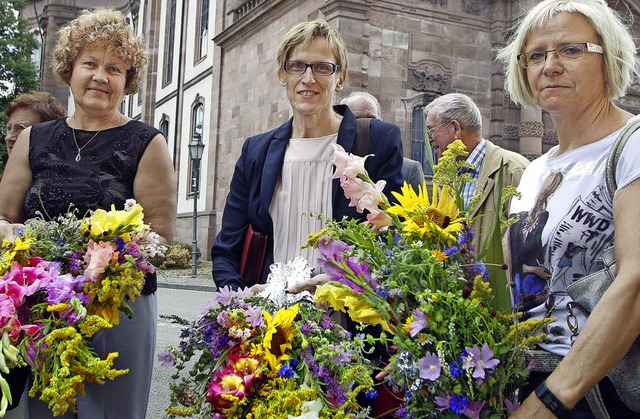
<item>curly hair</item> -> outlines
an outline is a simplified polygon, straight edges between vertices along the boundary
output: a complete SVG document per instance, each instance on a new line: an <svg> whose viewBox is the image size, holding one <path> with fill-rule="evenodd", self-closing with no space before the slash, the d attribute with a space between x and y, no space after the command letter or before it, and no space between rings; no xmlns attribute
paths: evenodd
<svg viewBox="0 0 640 419"><path fill-rule="evenodd" d="M139 90L142 76L142 72L148 61L148 54L145 48L143 39L133 34L122 12L109 8L98 8L93 10L83 10L78 17L61 28L58 33L58 42L52 54L52 66L54 74L64 83L69 84L75 61L86 47L98 45L104 45L112 48L115 54L129 66L126 73L125 94L134 94Z"/></svg>
<svg viewBox="0 0 640 419"><path fill-rule="evenodd" d="M39 115L41 122L62 118L62 117L66 116L66 112L56 97L47 92L41 91L32 91L22 94L9 103L5 113L9 118L13 112L20 108L30 109Z"/></svg>

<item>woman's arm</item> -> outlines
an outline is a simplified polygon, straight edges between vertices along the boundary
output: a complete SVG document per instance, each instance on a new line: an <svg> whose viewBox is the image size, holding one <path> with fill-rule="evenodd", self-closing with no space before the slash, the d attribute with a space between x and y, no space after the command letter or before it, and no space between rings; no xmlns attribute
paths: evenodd
<svg viewBox="0 0 640 419"><path fill-rule="evenodd" d="M158 233L166 244L170 244L174 237L176 224L177 208L176 176L166 143L162 135L156 135L148 145L139 163L133 185L134 199L143 207L145 223L150 225L153 230Z"/></svg>
<svg viewBox="0 0 640 419"><path fill-rule="evenodd" d="M614 201L614 209L616 264L618 272L615 280L594 309L575 343L567 355L547 380L547 385L551 392L570 409L620 361L640 334L640 259L637 255L640 238L640 225L637 221L637 210L640 206L640 179L637 179L617 192ZM554 418L533 393L512 417L533 418Z"/></svg>
<svg viewBox="0 0 640 419"><path fill-rule="evenodd" d="M31 129L30 126L20 134L13 148L12 152L4 170L0 184L0 216L5 218L13 223L20 223L24 222L24 203L27 192L31 185L32 181L32 174L28 156L29 148L29 137ZM4 220L0 220L0 242L5 237L12 237L14 226L8 221Z"/></svg>

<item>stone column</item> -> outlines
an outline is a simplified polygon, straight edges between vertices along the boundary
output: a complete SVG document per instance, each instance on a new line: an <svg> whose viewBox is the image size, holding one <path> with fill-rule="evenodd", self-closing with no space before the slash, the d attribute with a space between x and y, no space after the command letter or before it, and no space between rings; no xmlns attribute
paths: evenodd
<svg viewBox="0 0 640 419"><path fill-rule="evenodd" d="M539 156L542 152L542 139L544 132L544 127L542 121L542 116L540 108L534 108L522 107L520 113L520 121L518 129L519 135L519 152L527 157L532 156Z"/></svg>

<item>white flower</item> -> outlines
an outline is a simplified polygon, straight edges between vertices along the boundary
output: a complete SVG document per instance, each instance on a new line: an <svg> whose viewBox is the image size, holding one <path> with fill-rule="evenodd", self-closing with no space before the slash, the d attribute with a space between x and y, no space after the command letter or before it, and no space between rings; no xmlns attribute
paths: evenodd
<svg viewBox="0 0 640 419"><path fill-rule="evenodd" d="M308 401L303 403L301 409L301 415L297 416L288 415L288 419L318 419L320 411L321 411L323 406L322 402L318 399L312 401Z"/></svg>

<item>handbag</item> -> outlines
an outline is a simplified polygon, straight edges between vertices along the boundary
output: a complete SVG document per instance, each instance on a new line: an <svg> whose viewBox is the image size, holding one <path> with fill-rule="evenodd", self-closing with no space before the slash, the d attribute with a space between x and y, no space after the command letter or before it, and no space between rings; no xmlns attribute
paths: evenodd
<svg viewBox="0 0 640 419"><path fill-rule="evenodd" d="M585 315L589 315L604 293L615 279L617 273L615 261L615 248L611 246L603 251L597 262L599 270L577 280L568 286L566 291L573 301L567 304L569 328L577 335L577 322L571 323L576 317L571 315L574 308L581 310ZM622 402L633 411L640 412L640 337L632 345L623 359L609 372L608 377L613 384ZM615 172L618 160L626 143L631 135L640 127L640 120L634 122L624 129L616 140L607 159L605 175L608 192L612 200L616 189Z"/></svg>
<svg viewBox="0 0 640 419"><path fill-rule="evenodd" d="M249 224L246 232L240 266L239 273L244 279L248 288L261 282L263 266L266 255L267 243L267 235L253 230L251 224Z"/></svg>

